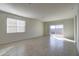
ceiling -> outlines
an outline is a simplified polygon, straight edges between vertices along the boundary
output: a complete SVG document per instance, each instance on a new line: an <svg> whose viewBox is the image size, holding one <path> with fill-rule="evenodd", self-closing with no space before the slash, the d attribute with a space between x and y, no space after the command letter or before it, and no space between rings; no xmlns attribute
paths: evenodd
<svg viewBox="0 0 79 59"><path fill-rule="evenodd" d="M66 3L65 4L63 3L64 4L58 3L3 3L1 4L0 2L0 10L3 11L15 14L20 16L32 18L45 22L46 21L52 21L50 20L54 21L52 20L57 20L61 19L70 18L74 16L75 14L76 8L76 4L72 4L68 3L70 4Z"/></svg>

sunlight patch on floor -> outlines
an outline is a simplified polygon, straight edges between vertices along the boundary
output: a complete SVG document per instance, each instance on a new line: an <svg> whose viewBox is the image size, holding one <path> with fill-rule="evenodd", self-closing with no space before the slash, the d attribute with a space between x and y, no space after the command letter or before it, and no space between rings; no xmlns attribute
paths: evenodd
<svg viewBox="0 0 79 59"><path fill-rule="evenodd" d="M62 35L50 35L50 39L54 39L54 38L58 40L62 40L75 43L75 41L70 39L64 38L64 36Z"/></svg>

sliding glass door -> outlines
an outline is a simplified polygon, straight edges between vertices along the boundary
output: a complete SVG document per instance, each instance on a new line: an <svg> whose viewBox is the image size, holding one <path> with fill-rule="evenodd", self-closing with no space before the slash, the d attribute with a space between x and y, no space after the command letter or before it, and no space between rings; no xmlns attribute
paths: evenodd
<svg viewBox="0 0 79 59"><path fill-rule="evenodd" d="M52 35L56 37L64 37L64 25L62 24L60 25L51 25L50 28L50 35Z"/></svg>

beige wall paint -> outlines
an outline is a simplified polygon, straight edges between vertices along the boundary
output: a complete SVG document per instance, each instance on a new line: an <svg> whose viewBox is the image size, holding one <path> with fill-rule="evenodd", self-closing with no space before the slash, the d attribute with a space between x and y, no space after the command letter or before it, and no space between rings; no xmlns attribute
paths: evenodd
<svg viewBox="0 0 79 59"><path fill-rule="evenodd" d="M15 15L3 12L0 11L0 44L1 44L5 43L19 40L28 39L35 37L42 36L43 34L43 23L39 21L34 19L26 18ZM6 31L7 27L6 29L6 23L7 17L15 18L16 19L25 20L26 22L26 29L25 33L13 33L7 34Z"/></svg>
<svg viewBox="0 0 79 59"><path fill-rule="evenodd" d="M64 26L64 34L66 38L74 40L74 18L72 18L70 19L60 20L48 22L44 22L44 35L49 35L49 26L52 25L56 25L63 24Z"/></svg>
<svg viewBox="0 0 79 59"><path fill-rule="evenodd" d="M77 16L77 37L76 35L77 39L77 49L79 54L79 3L78 5Z"/></svg>
<svg viewBox="0 0 79 59"><path fill-rule="evenodd" d="M76 43L77 41L77 16L74 16L74 39Z"/></svg>

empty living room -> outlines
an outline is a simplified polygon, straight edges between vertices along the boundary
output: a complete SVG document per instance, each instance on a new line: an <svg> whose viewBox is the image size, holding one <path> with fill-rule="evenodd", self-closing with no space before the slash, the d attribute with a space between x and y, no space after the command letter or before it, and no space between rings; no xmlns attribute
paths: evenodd
<svg viewBox="0 0 79 59"><path fill-rule="evenodd" d="M79 56L79 4L77 3L0 3L0 56Z"/></svg>

